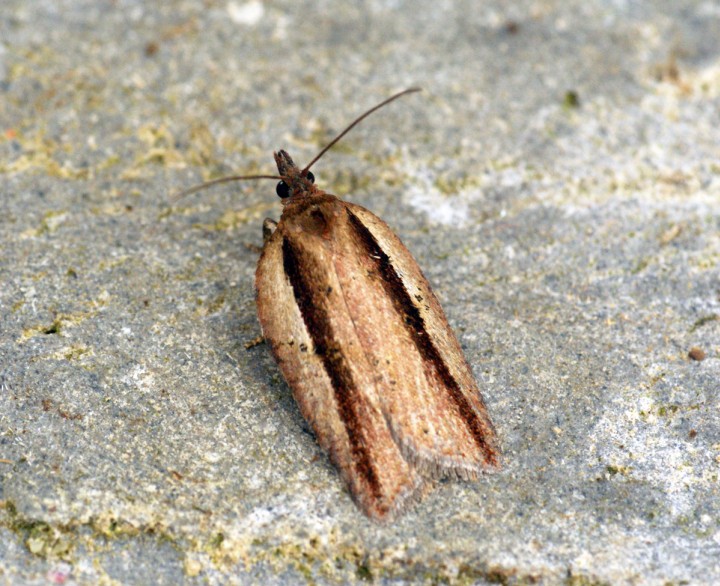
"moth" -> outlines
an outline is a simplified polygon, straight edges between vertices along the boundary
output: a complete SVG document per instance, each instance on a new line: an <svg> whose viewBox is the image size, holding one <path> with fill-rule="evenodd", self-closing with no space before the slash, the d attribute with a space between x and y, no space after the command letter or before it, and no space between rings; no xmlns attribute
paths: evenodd
<svg viewBox="0 0 720 586"><path fill-rule="evenodd" d="M200 186L239 179L272 178L280 180L276 190L284 205L279 223L266 218L263 225L264 245L256 270L257 311L263 335L300 409L320 444L340 473L357 505L370 518L384 523L395 518L420 498L437 478L476 479L479 473L499 468L500 452L497 437L470 367L434 293L411 254L385 222L364 207L344 201L316 187L310 167L345 134L369 114L405 94L419 90L413 88L396 94L361 115L301 170L284 149L274 154L279 175L226 177Z"/></svg>

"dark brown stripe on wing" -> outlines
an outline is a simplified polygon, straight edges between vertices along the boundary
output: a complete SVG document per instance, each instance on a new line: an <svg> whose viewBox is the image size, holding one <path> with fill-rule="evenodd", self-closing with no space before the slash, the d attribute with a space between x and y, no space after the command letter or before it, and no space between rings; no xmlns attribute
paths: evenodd
<svg viewBox="0 0 720 586"><path fill-rule="evenodd" d="M309 276L302 271L299 259L299 253L288 238L284 238L282 245L284 270L292 287L295 300L300 310L303 320L315 347L315 352L320 358L333 387L340 417L347 431L352 456L358 467L358 471L366 480L374 498L380 500L382 496L380 483L369 452L358 413L359 394L341 348L335 339L327 312L322 302L314 302L312 291L317 285L310 282Z"/></svg>
<svg viewBox="0 0 720 586"><path fill-rule="evenodd" d="M443 385L448 389L451 398L472 436L490 464L497 464L497 454L493 446L487 443L488 427L479 417L465 396L445 363L427 331L422 316L392 264L387 254L382 250L374 236L351 210L347 209L351 225L354 229L360 243L367 250L367 257L376 264L376 269L382 276L385 289L390 296L398 313L402 316L406 327L426 364L432 366Z"/></svg>

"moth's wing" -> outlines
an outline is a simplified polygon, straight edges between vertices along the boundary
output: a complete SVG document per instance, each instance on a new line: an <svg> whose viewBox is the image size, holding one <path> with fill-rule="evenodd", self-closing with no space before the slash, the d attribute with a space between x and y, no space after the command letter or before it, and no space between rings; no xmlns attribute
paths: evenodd
<svg viewBox="0 0 720 586"><path fill-rule="evenodd" d="M380 521L390 520L423 491L424 479L404 457L388 429L372 375L346 306L340 294L341 287L334 269L333 250L318 243L317 237L298 229L289 229L290 222L281 222L266 243L256 273L257 307L262 330L304 416L314 431L320 445L338 468L358 505L370 517Z"/></svg>
<svg viewBox="0 0 720 586"><path fill-rule="evenodd" d="M446 475L473 478L481 471L499 466L499 447L495 431L470 368L437 300L415 260L399 239L382 220L361 206L345 203L348 213L350 230L355 233L357 243L354 255L368 259L366 271L374 281L383 283L385 299L374 299L374 314L366 321L363 308L354 318L357 326L372 333L360 337L366 344L365 349L370 357L379 364L378 374L383 380L380 392L382 407L396 440L406 456L423 471L434 476ZM350 288L349 307L363 307L365 301Z"/></svg>

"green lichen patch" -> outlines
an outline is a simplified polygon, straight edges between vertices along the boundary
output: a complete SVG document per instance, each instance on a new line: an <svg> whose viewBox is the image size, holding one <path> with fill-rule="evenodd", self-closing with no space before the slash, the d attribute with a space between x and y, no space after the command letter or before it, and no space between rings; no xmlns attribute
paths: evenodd
<svg viewBox="0 0 720 586"><path fill-rule="evenodd" d="M702 327L709 323L716 321L720 321L720 315L716 314L711 314L702 317L696 320L693 324L689 330L689 334L694 332L701 327Z"/></svg>
<svg viewBox="0 0 720 586"><path fill-rule="evenodd" d="M176 143L175 138L171 132L165 125L145 124L137 130L136 137L144 146L136 156L133 162L121 174L121 180L136 180L145 176L144 166L152 165L159 165L163 167L182 168L186 166L185 156L175 147Z"/></svg>
<svg viewBox="0 0 720 586"><path fill-rule="evenodd" d="M18 343L23 343L36 336L43 335L60 335L66 327L77 325L92 315L89 313L79 313L75 314L59 314L49 323L40 324L24 329Z"/></svg>
<svg viewBox="0 0 720 586"><path fill-rule="evenodd" d="M86 168L76 169L66 161L60 162L58 159L67 155L68 146L60 146L57 142L46 137L44 130L39 130L27 136L24 132L15 131L13 138L20 147L20 153L18 157L6 163L0 163L0 173L22 173L34 171L39 171L49 176L64 179L87 179L90 175L90 169Z"/></svg>
<svg viewBox="0 0 720 586"><path fill-rule="evenodd" d="M4 501L4 508L7 515L6 525L10 530L19 535L29 552L39 557L51 559L70 559L74 547L71 533L67 528L60 526L53 526L43 521L25 518L20 515L12 501Z"/></svg>
<svg viewBox="0 0 720 586"><path fill-rule="evenodd" d="M61 360L74 361L82 359L84 357L88 357L93 355L92 349L83 345L76 344L61 349L51 355L51 358Z"/></svg>
<svg viewBox="0 0 720 586"><path fill-rule="evenodd" d="M609 586L608 582L598 580L588 576L576 574L572 574L566 579L565 584L567 586Z"/></svg>
<svg viewBox="0 0 720 586"><path fill-rule="evenodd" d="M57 558L62 559L68 559L72 552L73 545L70 537L59 530L46 523L39 522L32 525L27 531L27 536L24 542L27 548L31 553L40 557L53 559Z"/></svg>
<svg viewBox="0 0 720 586"><path fill-rule="evenodd" d="M606 465L606 472L611 476L620 475L624 476L628 476L631 472L631 468L626 466L616 465Z"/></svg>
<svg viewBox="0 0 720 586"><path fill-rule="evenodd" d="M224 306L226 299L225 293L222 293L208 300L199 298L196 301L197 305L196 314L200 316L205 316L213 314L219 311Z"/></svg>
<svg viewBox="0 0 720 586"><path fill-rule="evenodd" d="M236 229L238 227L255 221L259 223L266 214L275 207L275 200L264 202L245 207L239 210L230 209L225 211L221 217L213 224L201 226L205 229L215 231L224 231Z"/></svg>
<svg viewBox="0 0 720 586"><path fill-rule="evenodd" d="M576 90L567 90L563 97L562 105L565 110L570 110L579 108L581 104L579 94Z"/></svg>
<svg viewBox="0 0 720 586"><path fill-rule="evenodd" d="M23 238L35 238L43 235L55 233L61 225L65 223L69 216L68 212L60 211L49 211L44 214L38 226L24 231L20 236Z"/></svg>
<svg viewBox="0 0 720 586"><path fill-rule="evenodd" d="M471 189L480 189L482 182L480 178L471 176L455 177L440 176L435 179L434 185L439 192L444 195L456 195L464 191Z"/></svg>
<svg viewBox="0 0 720 586"><path fill-rule="evenodd" d="M360 175L349 169L347 170L339 170L331 175L322 178L318 178L318 184L320 188L339 197L345 198L357 193L365 191L372 186L375 179L370 175Z"/></svg>

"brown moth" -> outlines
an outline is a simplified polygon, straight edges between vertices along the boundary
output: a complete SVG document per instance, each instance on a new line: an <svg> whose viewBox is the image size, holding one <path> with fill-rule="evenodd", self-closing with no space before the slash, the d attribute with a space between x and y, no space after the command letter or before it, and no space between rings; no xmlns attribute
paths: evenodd
<svg viewBox="0 0 720 586"><path fill-rule="evenodd" d="M274 154L279 174L278 195L282 198L283 212L278 224L267 218L263 224L264 246L256 271L257 310L262 331L303 415L364 513L376 521L390 521L418 499L432 480L441 477L476 479L479 473L499 467L499 445L473 374L436 298L412 255L385 223L366 208L343 201L317 187L309 167L364 117L400 96L418 90L410 89L395 95L359 117L303 169L299 169L284 149Z"/></svg>

